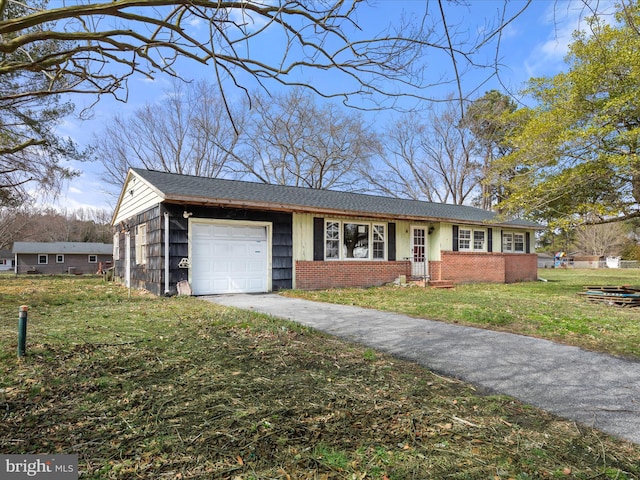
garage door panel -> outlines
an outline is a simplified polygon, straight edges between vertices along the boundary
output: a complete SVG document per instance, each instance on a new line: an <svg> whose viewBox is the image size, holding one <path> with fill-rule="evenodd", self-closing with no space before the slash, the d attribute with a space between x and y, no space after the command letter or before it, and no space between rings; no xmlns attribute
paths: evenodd
<svg viewBox="0 0 640 480"><path fill-rule="evenodd" d="M192 269L191 273L193 293L197 295L223 293L242 293L265 292L268 288L268 248L266 227L234 225L199 224L195 221L192 225Z"/></svg>

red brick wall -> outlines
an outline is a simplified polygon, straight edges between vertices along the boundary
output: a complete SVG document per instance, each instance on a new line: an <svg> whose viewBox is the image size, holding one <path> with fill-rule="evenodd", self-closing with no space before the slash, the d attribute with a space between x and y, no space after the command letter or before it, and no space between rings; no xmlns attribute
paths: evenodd
<svg viewBox="0 0 640 480"><path fill-rule="evenodd" d="M333 288L378 286L392 282L401 275L405 275L409 278L411 270L409 261L295 261L295 288L306 290Z"/></svg>
<svg viewBox="0 0 640 480"><path fill-rule="evenodd" d="M442 280L449 280L455 283L473 283L478 282L503 283L505 279L504 270L504 255L496 253L456 252L442 251L441 256L442 263L441 270Z"/></svg>
<svg viewBox="0 0 640 480"><path fill-rule="evenodd" d="M538 277L537 268L537 255L533 254L505 254L505 283L512 283L524 281L536 281Z"/></svg>
<svg viewBox="0 0 640 480"><path fill-rule="evenodd" d="M436 281L443 280L442 273L442 262L440 261L429 261L428 263L429 267L429 271L430 279Z"/></svg>
<svg viewBox="0 0 640 480"><path fill-rule="evenodd" d="M476 282L499 283L512 283L522 281L533 281L537 279L537 256L533 254L478 253L474 252L459 252L441 251L441 277L436 280L450 280L456 283L472 283Z"/></svg>

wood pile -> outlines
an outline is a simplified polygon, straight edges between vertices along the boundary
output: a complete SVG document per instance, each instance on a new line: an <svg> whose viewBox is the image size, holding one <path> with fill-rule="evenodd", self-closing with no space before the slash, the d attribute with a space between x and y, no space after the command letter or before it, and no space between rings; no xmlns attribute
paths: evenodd
<svg viewBox="0 0 640 480"><path fill-rule="evenodd" d="M585 286L583 292L578 292L578 295L584 296L591 301L603 303L610 305L624 307L633 307L640 306L640 287L624 286Z"/></svg>

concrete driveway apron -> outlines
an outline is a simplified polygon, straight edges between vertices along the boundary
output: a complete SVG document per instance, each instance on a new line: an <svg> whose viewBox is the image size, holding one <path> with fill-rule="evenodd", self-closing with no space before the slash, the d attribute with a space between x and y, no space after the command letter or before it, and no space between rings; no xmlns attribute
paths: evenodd
<svg viewBox="0 0 640 480"><path fill-rule="evenodd" d="M322 303L285 297L275 294L239 294L202 297L207 300L222 305L252 310L288 320L416 362L436 372L460 379L492 392L506 394L565 418L573 420L630 441L640 444L640 362L627 360L535 338L415 318L403 315L356 307Z"/></svg>

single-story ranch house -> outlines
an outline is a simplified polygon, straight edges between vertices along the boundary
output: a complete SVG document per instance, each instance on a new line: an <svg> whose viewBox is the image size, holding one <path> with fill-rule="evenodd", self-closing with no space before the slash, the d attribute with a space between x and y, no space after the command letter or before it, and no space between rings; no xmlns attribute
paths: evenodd
<svg viewBox="0 0 640 480"><path fill-rule="evenodd" d="M199 177L132 168L128 173L114 213L114 258L115 276L128 286L146 289L158 295L177 293L179 282L188 281L193 295L270 291L295 288L300 289L382 285L402 276L455 283L532 281L537 279L537 256L534 252L534 233L539 225L519 220L497 221L494 213L466 206L433 203L343 192Z"/></svg>
<svg viewBox="0 0 640 480"><path fill-rule="evenodd" d="M14 261L13 254L11 250L0 250L0 271L8 271L13 269Z"/></svg>
<svg viewBox="0 0 640 480"><path fill-rule="evenodd" d="M70 273L75 274L97 274L101 266L110 265L113 259L113 245L101 243L71 242L15 242L12 250L15 257L15 274L31 273L52 274Z"/></svg>

